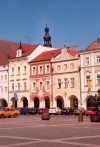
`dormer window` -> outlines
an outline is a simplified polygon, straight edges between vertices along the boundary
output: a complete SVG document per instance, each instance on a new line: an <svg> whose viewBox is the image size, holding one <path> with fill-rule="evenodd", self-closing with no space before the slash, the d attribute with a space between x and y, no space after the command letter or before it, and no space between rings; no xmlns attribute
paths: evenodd
<svg viewBox="0 0 100 147"><path fill-rule="evenodd" d="M21 57L22 55L22 54L21 50L18 50L17 53L17 57Z"/></svg>
<svg viewBox="0 0 100 147"><path fill-rule="evenodd" d="M23 50L21 42L20 41L19 49L18 47L16 57L21 57L23 52Z"/></svg>

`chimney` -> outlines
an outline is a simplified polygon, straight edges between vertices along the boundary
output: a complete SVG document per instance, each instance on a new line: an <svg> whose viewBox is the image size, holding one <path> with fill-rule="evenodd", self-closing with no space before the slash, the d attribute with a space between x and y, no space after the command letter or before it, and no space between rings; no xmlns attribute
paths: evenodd
<svg viewBox="0 0 100 147"><path fill-rule="evenodd" d="M97 40L98 46L100 42L100 39L98 37Z"/></svg>
<svg viewBox="0 0 100 147"><path fill-rule="evenodd" d="M66 45L64 45L64 48L66 48Z"/></svg>

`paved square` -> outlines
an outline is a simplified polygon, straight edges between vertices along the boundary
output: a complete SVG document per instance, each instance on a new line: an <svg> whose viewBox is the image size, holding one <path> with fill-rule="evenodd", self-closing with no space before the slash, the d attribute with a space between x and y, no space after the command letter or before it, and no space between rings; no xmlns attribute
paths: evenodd
<svg viewBox="0 0 100 147"><path fill-rule="evenodd" d="M0 147L100 147L100 123L94 123L90 122L89 116L84 116L83 121L84 122L78 122L78 116L71 116L51 115L51 116L50 120L41 120L41 116L39 115L21 115L17 118L10 118L0 119Z"/></svg>

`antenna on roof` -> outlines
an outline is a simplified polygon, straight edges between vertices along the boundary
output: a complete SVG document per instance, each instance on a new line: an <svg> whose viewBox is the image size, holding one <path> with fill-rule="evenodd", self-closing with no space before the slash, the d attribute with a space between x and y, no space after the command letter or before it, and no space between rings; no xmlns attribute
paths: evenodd
<svg viewBox="0 0 100 147"><path fill-rule="evenodd" d="M28 42L26 43L30 44L30 39L31 41L32 37L26 36L24 37L27 38Z"/></svg>

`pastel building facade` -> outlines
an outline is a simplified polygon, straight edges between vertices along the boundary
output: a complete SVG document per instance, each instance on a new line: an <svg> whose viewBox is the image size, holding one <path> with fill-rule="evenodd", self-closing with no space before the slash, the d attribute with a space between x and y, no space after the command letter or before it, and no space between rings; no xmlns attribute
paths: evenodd
<svg viewBox="0 0 100 147"><path fill-rule="evenodd" d="M46 51L42 53L35 58L31 61L30 61L29 65L30 63L30 96L31 106L34 107L42 108L44 107L48 108L52 107L53 102L52 91L52 65L51 60L52 58L57 56L59 53L60 55L61 49L55 49L57 50Z"/></svg>
<svg viewBox="0 0 100 147"><path fill-rule="evenodd" d="M89 107L93 106L92 101L91 103L91 99L95 98L95 96L97 93L98 89L100 89L100 42L99 37L98 39L89 45L84 51L80 52L80 60L81 66L80 64L81 70L80 69L81 75L81 91L82 107L84 107L86 110L88 106Z"/></svg>
<svg viewBox="0 0 100 147"><path fill-rule="evenodd" d="M8 104L8 66L0 66L0 106L5 106L5 108Z"/></svg>
<svg viewBox="0 0 100 147"><path fill-rule="evenodd" d="M37 56L44 51L49 50L54 50L54 48L46 47L42 46L38 44L30 45L23 45L20 43L19 49L18 47L10 56L9 61L9 106L18 107L31 107L30 96L30 67L29 62ZM17 95L17 100L15 99L14 94L15 92Z"/></svg>
<svg viewBox="0 0 100 147"><path fill-rule="evenodd" d="M15 50L17 47L18 49L19 43L14 42L5 40L0 40L0 106L8 107L6 106L8 106L9 96L9 77L8 72L9 74L9 69L8 62L9 54Z"/></svg>
<svg viewBox="0 0 100 147"><path fill-rule="evenodd" d="M62 49L60 54L56 57L51 59L53 71L52 74L52 83L53 101L53 106L56 107L56 106L61 108L66 107L77 107L81 105L80 94L80 71L79 73L80 62L78 54L78 51L75 49L63 48L65 49Z"/></svg>

